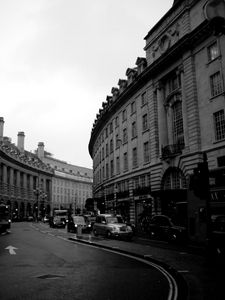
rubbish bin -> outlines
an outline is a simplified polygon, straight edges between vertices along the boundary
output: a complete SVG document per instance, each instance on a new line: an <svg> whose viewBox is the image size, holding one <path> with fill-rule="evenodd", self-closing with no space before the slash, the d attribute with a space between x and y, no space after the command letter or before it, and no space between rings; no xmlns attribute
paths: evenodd
<svg viewBox="0 0 225 300"><path fill-rule="evenodd" d="M81 236L82 234L82 227L83 226L79 225L77 227L77 236Z"/></svg>

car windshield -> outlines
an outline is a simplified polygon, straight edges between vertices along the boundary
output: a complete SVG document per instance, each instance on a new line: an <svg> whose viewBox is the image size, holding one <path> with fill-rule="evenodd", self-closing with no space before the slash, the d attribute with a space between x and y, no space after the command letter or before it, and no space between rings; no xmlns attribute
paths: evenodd
<svg viewBox="0 0 225 300"><path fill-rule="evenodd" d="M84 218L83 217L75 216L77 217L73 217L74 223L79 224L85 224Z"/></svg>
<svg viewBox="0 0 225 300"><path fill-rule="evenodd" d="M107 217L106 220L107 218L107 223L119 223L117 217Z"/></svg>

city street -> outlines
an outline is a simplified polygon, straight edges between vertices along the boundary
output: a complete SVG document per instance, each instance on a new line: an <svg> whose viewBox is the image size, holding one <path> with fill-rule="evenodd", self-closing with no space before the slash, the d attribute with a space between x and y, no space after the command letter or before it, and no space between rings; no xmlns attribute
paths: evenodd
<svg viewBox="0 0 225 300"><path fill-rule="evenodd" d="M10 299L105 299L176 299L176 283L162 268L149 262L146 264L139 260L132 259L131 257L119 255L115 253L77 243L67 238L75 235L67 233L65 229L53 229L49 228L48 224L38 223L12 223L11 233L0 236L0 256L1 274L1 287L0 296L1 300Z"/></svg>

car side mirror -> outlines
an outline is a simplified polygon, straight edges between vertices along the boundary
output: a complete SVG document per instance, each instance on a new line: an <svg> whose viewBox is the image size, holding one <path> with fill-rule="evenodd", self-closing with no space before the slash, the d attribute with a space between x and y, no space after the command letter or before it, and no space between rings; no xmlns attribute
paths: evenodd
<svg viewBox="0 0 225 300"><path fill-rule="evenodd" d="M100 223L105 224L106 224L106 221L103 221Z"/></svg>

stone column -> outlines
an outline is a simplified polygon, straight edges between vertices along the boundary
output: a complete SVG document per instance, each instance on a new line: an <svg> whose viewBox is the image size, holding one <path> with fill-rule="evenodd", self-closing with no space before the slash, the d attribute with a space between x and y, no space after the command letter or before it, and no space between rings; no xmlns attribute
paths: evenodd
<svg viewBox="0 0 225 300"><path fill-rule="evenodd" d="M3 183L7 183L7 166L3 164Z"/></svg>

